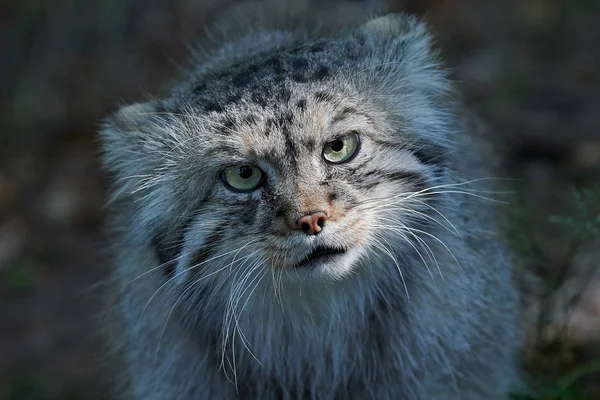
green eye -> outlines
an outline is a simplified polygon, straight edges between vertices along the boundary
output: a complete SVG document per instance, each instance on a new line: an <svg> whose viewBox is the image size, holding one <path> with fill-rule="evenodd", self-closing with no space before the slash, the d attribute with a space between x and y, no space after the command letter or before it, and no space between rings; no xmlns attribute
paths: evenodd
<svg viewBox="0 0 600 400"><path fill-rule="evenodd" d="M352 159L354 155L358 152L359 144L359 138L357 132L351 132L332 141L326 144L323 151L323 156L327 162L336 164L346 162Z"/></svg>
<svg viewBox="0 0 600 400"><path fill-rule="evenodd" d="M262 171L257 167L250 165L240 165L229 167L222 171L222 179L230 189L237 191L250 191L255 189L262 183Z"/></svg>

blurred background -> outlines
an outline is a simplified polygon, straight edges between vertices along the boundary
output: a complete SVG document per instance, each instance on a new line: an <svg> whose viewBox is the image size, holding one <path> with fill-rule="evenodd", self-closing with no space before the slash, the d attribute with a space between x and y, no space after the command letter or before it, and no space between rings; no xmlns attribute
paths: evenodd
<svg viewBox="0 0 600 400"><path fill-rule="evenodd" d="M100 283L107 277L108 265L101 238L107 177L99 171L96 132L100 119L121 104L143 99L146 94L159 94L189 55L189 45L205 34L204 27L237 0L25 0L0 3L0 399L108 399L105 375L97 367L103 353L94 321L101 299ZM405 10L426 17L439 40L443 53L466 100L489 124L494 136L507 149L508 176L513 177L508 214L508 238L519 259L514 269L532 271L519 279L524 293L523 329L527 339L522 361L532 377L532 393L519 395L521 399L600 399L600 179L600 0L388 0L392 10Z"/></svg>

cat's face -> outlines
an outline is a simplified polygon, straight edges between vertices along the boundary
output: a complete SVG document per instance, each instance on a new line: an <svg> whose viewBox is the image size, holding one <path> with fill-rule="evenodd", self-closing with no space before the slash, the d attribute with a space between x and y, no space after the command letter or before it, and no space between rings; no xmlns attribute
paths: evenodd
<svg viewBox="0 0 600 400"><path fill-rule="evenodd" d="M293 90L289 102L271 110L250 110L242 105L228 109L227 117L234 122L225 130L219 121L224 115L211 115L192 122L198 116L180 116L201 132L193 159L200 163L193 167L203 174L202 181L190 180L182 185L202 185L205 190L204 199L194 211L196 215L186 230L183 252L191 254L179 263L178 273L226 252L240 249L235 263L260 263L263 268L285 273L293 278L307 276L340 278L356 267L360 258L389 245L390 241L396 242L403 224L409 224L425 208L410 199L410 195L426 188L427 182L433 181L430 168L419 161L412 143L382 119L382 113L366 105L364 99L317 87L311 90L305 87L297 91ZM232 262L234 257L232 253L222 261Z"/></svg>
<svg viewBox="0 0 600 400"><path fill-rule="evenodd" d="M139 194L137 227L153 232L150 240L162 264L170 265L169 276L185 281L221 274L225 276L245 271L269 271L289 281L339 279L363 268L378 268L371 263L376 257L394 259L392 248L402 242L410 249L415 230L430 217L427 190L439 182L446 146L446 114L437 107L444 75L428 64L414 70L416 59L387 63L359 59L374 47L367 35L356 35L328 45L321 42L279 55L269 54L225 72L203 76L191 87L178 92L176 99L122 110L122 125L135 123L138 134L123 138L113 146L138 146L137 160L129 153L124 160L109 151L106 163L116 165L123 179L141 177L135 184L120 190ZM413 51L428 63L421 46L415 42ZM145 165L145 174L135 171ZM411 49L405 42L402 53Z"/></svg>

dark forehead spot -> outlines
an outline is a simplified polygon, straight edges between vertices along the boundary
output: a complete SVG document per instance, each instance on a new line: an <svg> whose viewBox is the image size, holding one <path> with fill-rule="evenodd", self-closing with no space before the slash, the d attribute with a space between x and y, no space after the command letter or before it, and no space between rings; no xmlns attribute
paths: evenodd
<svg viewBox="0 0 600 400"><path fill-rule="evenodd" d="M267 137L269 137L270 133L271 133L272 127L275 121L271 118L270 118L266 120L264 134Z"/></svg>
<svg viewBox="0 0 600 400"><path fill-rule="evenodd" d="M235 124L235 122L230 118L224 118L221 120L221 124L226 130L230 130L234 128Z"/></svg>
<svg viewBox="0 0 600 400"><path fill-rule="evenodd" d="M250 64L246 69L247 73L252 74L252 73L256 73L260 68L259 65L254 64Z"/></svg>
<svg viewBox="0 0 600 400"><path fill-rule="evenodd" d="M303 71L299 70L298 71L294 71L292 74L292 79L294 82L301 83L306 83L308 80L306 75Z"/></svg>
<svg viewBox="0 0 600 400"><path fill-rule="evenodd" d="M263 108L266 108L268 103L265 97L261 92L257 91L255 91L251 96L251 101L256 104L257 104Z"/></svg>
<svg viewBox="0 0 600 400"><path fill-rule="evenodd" d="M282 60L278 57L272 57L268 59L267 59L265 63L265 66L272 69L273 70L275 74L280 75L284 73L285 69Z"/></svg>
<svg viewBox="0 0 600 400"><path fill-rule="evenodd" d="M252 114L249 114L243 117L243 121L247 124L255 124L257 120L257 118L256 116Z"/></svg>
<svg viewBox="0 0 600 400"><path fill-rule="evenodd" d="M304 111L306 108L306 103L307 103L306 99L301 99L296 102L297 109L298 108Z"/></svg>
<svg viewBox="0 0 600 400"><path fill-rule="evenodd" d="M325 42L321 41L311 45L309 48L310 52L315 53L317 53L323 51L325 48Z"/></svg>
<svg viewBox="0 0 600 400"><path fill-rule="evenodd" d="M284 87L282 87L278 92L277 96L278 100L285 102L287 102L290 100L291 96L291 91L288 89Z"/></svg>
<svg viewBox="0 0 600 400"><path fill-rule="evenodd" d="M237 87L238 88L242 88L248 86L250 83L250 79L251 75L250 73L246 71L242 71L235 76L232 81L233 86Z"/></svg>
<svg viewBox="0 0 600 400"><path fill-rule="evenodd" d="M288 110L278 117L278 123L282 133L285 143L286 153L290 155L289 161L294 169L296 165L297 148L295 144L291 137L290 132L290 126L293 120L293 113Z"/></svg>
<svg viewBox="0 0 600 400"><path fill-rule="evenodd" d="M332 96L332 95L326 92L322 91L319 91L315 93L314 96L317 101L322 102L331 101L333 97Z"/></svg>
<svg viewBox="0 0 600 400"><path fill-rule="evenodd" d="M299 53L305 53L305 46L301 45L299 45L295 47L289 50L288 49L289 54L295 55Z"/></svg>
<svg viewBox="0 0 600 400"><path fill-rule="evenodd" d="M329 76L330 74L330 70L327 66L323 65L319 65L319 66L315 72L314 72L313 76L315 80L323 80Z"/></svg>
<svg viewBox="0 0 600 400"><path fill-rule="evenodd" d="M194 87L193 92L195 94L197 94L205 91L207 86L206 83L202 82L200 83Z"/></svg>
<svg viewBox="0 0 600 400"><path fill-rule="evenodd" d="M294 114L291 111L287 111L280 115L278 119L278 123L280 127L288 127L293 121Z"/></svg>
<svg viewBox="0 0 600 400"><path fill-rule="evenodd" d="M333 201L337 199L337 194L334 192L332 192L328 194L329 201Z"/></svg>
<svg viewBox="0 0 600 400"><path fill-rule="evenodd" d="M309 63L307 59L303 58L297 58L293 60L292 63L293 68L298 69L304 69L308 67Z"/></svg>

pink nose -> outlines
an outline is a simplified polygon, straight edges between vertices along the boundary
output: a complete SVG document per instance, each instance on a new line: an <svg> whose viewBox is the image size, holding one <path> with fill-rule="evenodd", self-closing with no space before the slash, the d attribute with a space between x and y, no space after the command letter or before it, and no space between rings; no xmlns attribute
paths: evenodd
<svg viewBox="0 0 600 400"><path fill-rule="evenodd" d="M306 233L310 235L315 235L321 231L328 216L323 212L316 212L305 216L298 219L297 223L297 227L302 230Z"/></svg>

